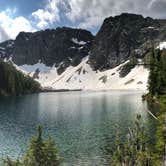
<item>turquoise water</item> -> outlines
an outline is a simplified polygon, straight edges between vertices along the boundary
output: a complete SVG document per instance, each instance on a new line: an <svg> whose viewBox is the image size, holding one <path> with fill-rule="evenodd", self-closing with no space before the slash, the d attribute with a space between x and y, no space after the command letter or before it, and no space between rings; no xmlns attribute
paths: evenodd
<svg viewBox="0 0 166 166"><path fill-rule="evenodd" d="M148 127L148 119L146 111L146 103L143 103L141 99L142 92L128 91L110 91L108 92L76 92L54 93L44 93L24 96L14 97L0 98L0 155L5 156L7 155L15 158L20 157L27 147L27 142L36 132L36 128L39 124L43 126L44 130L44 135L46 138L49 134L55 139L61 155L64 159L64 165L84 165L91 166L95 165L97 166L108 165L109 161L108 158L110 157L109 153L112 149L112 146L114 142L117 128L123 136L125 138L128 131L128 127L132 127L137 113L141 114Z"/></svg>

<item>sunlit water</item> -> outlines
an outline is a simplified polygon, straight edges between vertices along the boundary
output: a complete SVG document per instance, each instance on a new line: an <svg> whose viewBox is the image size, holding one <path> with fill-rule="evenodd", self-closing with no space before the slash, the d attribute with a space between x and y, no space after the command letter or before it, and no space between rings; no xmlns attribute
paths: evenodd
<svg viewBox="0 0 166 166"><path fill-rule="evenodd" d="M111 151L113 144L115 140L115 136L118 130L123 136L125 138L128 131L128 127L132 126L135 120L136 114L142 114L143 118L148 124L146 108L146 103L143 103L141 99L142 92L128 91L110 91L108 92L76 92L54 93L45 93L16 97L0 98L0 155L5 156L7 155L15 158L20 157L27 147L27 142L36 133L36 128L39 124L43 126L44 130L44 135L46 138L49 134L55 139L59 149L60 154L64 159L64 165L72 165L80 166L78 165L97 166L108 165L109 152Z"/></svg>

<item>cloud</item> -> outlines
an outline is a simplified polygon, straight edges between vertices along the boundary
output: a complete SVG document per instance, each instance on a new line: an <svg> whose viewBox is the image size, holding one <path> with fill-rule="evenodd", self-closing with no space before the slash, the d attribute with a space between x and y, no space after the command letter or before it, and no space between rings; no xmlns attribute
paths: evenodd
<svg viewBox="0 0 166 166"><path fill-rule="evenodd" d="M156 16L162 18L166 18L166 1L164 0L152 0L149 7L150 10L153 11Z"/></svg>
<svg viewBox="0 0 166 166"><path fill-rule="evenodd" d="M32 26L29 20L22 16L14 17L13 17L15 13L15 10L13 10L7 9L7 10L0 12L0 22L1 30L0 30L4 37L3 38L1 37L0 41L1 41L6 38L6 39L10 38L11 39L15 39L15 38L18 34L20 31L31 32L36 30L32 27Z"/></svg>
<svg viewBox="0 0 166 166"><path fill-rule="evenodd" d="M118 15L124 12L134 13L139 14L146 16L150 16L156 18L166 18L166 0L103 0L46 0L42 0L44 4L43 7L38 9L27 16L27 18L22 16L16 16L17 10L16 8L11 10L10 8L0 12L0 41L9 38L15 38L20 31L28 31L32 32L37 30L51 27L55 26L59 24L61 25L68 26L83 28L93 30L101 26L102 22L106 17Z"/></svg>
<svg viewBox="0 0 166 166"><path fill-rule="evenodd" d="M166 18L166 0L122 0L124 1L116 0L62 0L47 0L44 2L46 2L45 6L43 9L39 9L36 11L32 13L32 15L35 19L37 23L37 27L40 28L44 28L54 24L62 21L62 18L64 18L68 21L72 23L71 24L82 28L86 28L91 29L100 26L105 18L111 16L119 15L123 12L127 12L132 13L141 14L145 16L149 16L159 18Z"/></svg>
<svg viewBox="0 0 166 166"><path fill-rule="evenodd" d="M92 1L86 0L72 0L68 1L69 5L70 5L71 11L67 13L67 17L73 22L75 22L80 21L80 22L79 26L85 28L92 28L97 26L101 24L104 18L109 16L119 14L123 11L127 11L127 7L129 6L133 6L134 5L132 0L123 0L123 3L122 1L112 0L104 0L104 3L103 0L90 0Z"/></svg>
<svg viewBox="0 0 166 166"><path fill-rule="evenodd" d="M86 0L69 0L66 2L69 7L70 5L70 12L66 13L67 18L72 22L75 23L80 21L79 26L85 28L92 28L101 25L103 20L107 17L117 15L123 12L127 12L141 14L145 16L150 16L159 18L164 17L166 18L166 1L164 0L125 0L121 1L115 0L90 0L92 1Z"/></svg>
<svg viewBox="0 0 166 166"><path fill-rule="evenodd" d="M8 34L6 33L4 29L0 27L0 41L2 42L8 40L9 38Z"/></svg>
<svg viewBox="0 0 166 166"><path fill-rule="evenodd" d="M47 4L46 5L43 9L39 9L36 11L32 13L32 15L35 19L35 20L37 23L37 27L39 28L43 28L47 27L51 24L60 20L60 14L59 5L61 1L62 0L47 0Z"/></svg>

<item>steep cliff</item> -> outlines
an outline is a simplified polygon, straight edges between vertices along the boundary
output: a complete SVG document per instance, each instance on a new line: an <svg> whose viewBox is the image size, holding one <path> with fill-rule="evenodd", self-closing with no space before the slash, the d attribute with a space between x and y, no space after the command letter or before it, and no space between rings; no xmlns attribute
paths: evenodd
<svg viewBox="0 0 166 166"><path fill-rule="evenodd" d="M160 42L166 39L166 20L159 20L153 19L149 17L145 18L143 16L134 14L124 13L118 16L106 18L101 28L97 34L93 43L91 50L90 58L89 62L94 70L104 70L112 68L124 62L132 57L141 58L154 46Z"/></svg>
<svg viewBox="0 0 166 166"><path fill-rule="evenodd" d="M15 41L13 41L13 45L8 46L10 42L10 41L0 44L2 54L7 56L12 56L12 61L18 65L22 65L27 64L31 65L35 64L39 62L43 63L48 66L52 66L54 65L58 68L58 72L61 73L70 65L75 66L79 64L81 62L82 58L88 55L90 50L93 38L94 38L92 34L88 31L80 29L75 29L63 27L64 28L58 28L54 30L46 30L33 33L28 33L22 32L17 36Z"/></svg>

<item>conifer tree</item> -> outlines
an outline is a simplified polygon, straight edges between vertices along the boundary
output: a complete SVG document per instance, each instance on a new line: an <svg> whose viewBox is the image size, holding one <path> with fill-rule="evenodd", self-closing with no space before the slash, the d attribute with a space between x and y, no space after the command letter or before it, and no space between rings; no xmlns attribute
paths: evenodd
<svg viewBox="0 0 166 166"><path fill-rule="evenodd" d="M38 134L37 136L32 138L30 142L29 147L25 155L22 160L17 160L15 161L8 158L5 160L4 161L4 166L59 166L61 162L61 158L59 157L57 148L55 143L53 139L50 137L46 140L43 139L42 134L42 128L40 125L38 128Z"/></svg>

